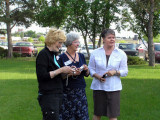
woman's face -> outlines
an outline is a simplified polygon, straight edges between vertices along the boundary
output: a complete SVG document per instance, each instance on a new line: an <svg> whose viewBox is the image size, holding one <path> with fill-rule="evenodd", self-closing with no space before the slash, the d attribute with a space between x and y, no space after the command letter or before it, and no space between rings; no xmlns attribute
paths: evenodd
<svg viewBox="0 0 160 120"><path fill-rule="evenodd" d="M59 51L62 46L63 42L59 41L57 41L57 42L51 45L53 51L58 52L59 52Z"/></svg>
<svg viewBox="0 0 160 120"><path fill-rule="evenodd" d="M104 46L108 47L112 47L115 46L115 35L111 34L109 34L103 39L104 45Z"/></svg>
<svg viewBox="0 0 160 120"><path fill-rule="evenodd" d="M80 43L79 40L74 40L71 45L70 48L71 46L72 50L77 51Z"/></svg>

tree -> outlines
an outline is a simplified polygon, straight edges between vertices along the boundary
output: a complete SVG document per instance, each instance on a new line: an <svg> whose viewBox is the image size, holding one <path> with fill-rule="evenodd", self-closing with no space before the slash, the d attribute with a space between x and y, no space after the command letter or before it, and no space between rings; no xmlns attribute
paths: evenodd
<svg viewBox="0 0 160 120"><path fill-rule="evenodd" d="M111 0L94 0L93 2L81 1L70 0L69 7L69 14L68 12L69 17L67 17L66 23L65 27L66 26L67 31L76 30L80 32L81 32L82 36L83 36L86 48L89 57L89 53L87 45L87 37L89 37L93 44L93 48L95 48L96 40L96 38L101 32L104 28L109 28L111 24L111 23L116 22L118 21L119 17L114 15L119 12L118 6L120 5L120 2ZM99 47L101 44L101 36L98 43Z"/></svg>
<svg viewBox="0 0 160 120"><path fill-rule="evenodd" d="M17 25L26 25L24 26L29 27L33 20L34 16L35 5L35 1L33 0L15 0L17 1L13 0L2 0L4 1L0 1L0 23L5 23L6 25L7 32L8 48L8 58L11 58L12 56L12 47L11 32L12 28Z"/></svg>
<svg viewBox="0 0 160 120"><path fill-rule="evenodd" d="M24 37L29 37L36 38L37 36L35 31L30 30L26 32L24 32Z"/></svg>
<svg viewBox="0 0 160 120"><path fill-rule="evenodd" d="M44 36L40 36L38 40L42 42L43 44L45 40L45 37Z"/></svg>
<svg viewBox="0 0 160 120"><path fill-rule="evenodd" d="M95 40L96 36L100 35L99 40L98 45L100 48L101 44L101 36L100 36L101 31L105 29L106 28L110 28L112 22L116 23L121 19L115 14L119 14L120 10L118 7L121 5L121 2L112 0L93 0L95 1L91 2L90 13L88 13L90 17L90 21L91 21L89 29L89 37L91 40L93 44L93 45L95 49ZM118 23L117 26L118 28Z"/></svg>
<svg viewBox="0 0 160 120"><path fill-rule="evenodd" d="M30 42L33 42L34 41L33 38L29 37L31 38L28 38L29 43Z"/></svg>
<svg viewBox="0 0 160 120"><path fill-rule="evenodd" d="M68 0L40 0L42 1L37 1L37 6L40 8L37 10L36 19L37 23L43 26L44 27L48 26L50 27L54 26L58 28L63 25L64 25L65 20L67 17L67 10L68 12L66 5Z"/></svg>
<svg viewBox="0 0 160 120"><path fill-rule="evenodd" d="M159 0L125 0L127 7L131 8L131 12L128 14L127 14L129 10L128 9L128 8L123 11L123 18L124 16L123 22L127 22L126 21L130 23L130 29L134 31L134 32L138 34L140 39L143 35L147 36L148 40L148 44L149 58L149 64L150 66L154 66L155 64L155 58L153 42L153 36L157 36L160 31L159 32L160 26L160 7ZM134 19L132 16L130 15L134 15ZM134 14L131 14L132 13ZM125 26L126 28L126 25Z"/></svg>
<svg viewBox="0 0 160 120"><path fill-rule="evenodd" d="M153 41L156 43L160 43L160 34L159 34L155 37L154 37Z"/></svg>

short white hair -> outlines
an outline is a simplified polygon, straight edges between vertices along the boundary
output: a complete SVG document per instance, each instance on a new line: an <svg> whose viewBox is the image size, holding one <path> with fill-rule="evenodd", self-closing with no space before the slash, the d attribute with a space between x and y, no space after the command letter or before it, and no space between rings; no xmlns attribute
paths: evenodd
<svg viewBox="0 0 160 120"><path fill-rule="evenodd" d="M78 33L74 32L71 32L66 35L67 39L66 38L65 46L67 47L71 45L73 41L78 40L79 40L80 36Z"/></svg>

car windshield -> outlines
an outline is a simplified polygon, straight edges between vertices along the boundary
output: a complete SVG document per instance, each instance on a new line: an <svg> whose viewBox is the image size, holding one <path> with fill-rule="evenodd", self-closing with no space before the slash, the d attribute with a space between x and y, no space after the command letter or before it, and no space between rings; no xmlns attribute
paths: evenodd
<svg viewBox="0 0 160 120"><path fill-rule="evenodd" d="M160 51L160 44L155 44L154 47L155 47L155 51Z"/></svg>
<svg viewBox="0 0 160 120"><path fill-rule="evenodd" d="M119 44L119 48L122 49L128 49L135 50L137 46L135 45L137 44Z"/></svg>
<svg viewBox="0 0 160 120"><path fill-rule="evenodd" d="M88 45L88 49L91 50L93 50L93 45ZM84 47L83 45L82 49L86 49L85 45ZM95 46L95 50L97 47L98 46Z"/></svg>
<svg viewBox="0 0 160 120"><path fill-rule="evenodd" d="M88 45L88 49L93 49L93 45Z"/></svg>
<svg viewBox="0 0 160 120"><path fill-rule="evenodd" d="M8 43L6 42L1 42L0 45L4 46L8 46Z"/></svg>

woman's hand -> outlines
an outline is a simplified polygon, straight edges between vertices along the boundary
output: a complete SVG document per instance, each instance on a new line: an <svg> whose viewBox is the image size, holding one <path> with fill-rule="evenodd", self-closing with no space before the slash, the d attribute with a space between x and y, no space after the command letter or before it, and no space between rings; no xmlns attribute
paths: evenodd
<svg viewBox="0 0 160 120"><path fill-rule="evenodd" d="M76 76L81 74L80 68L76 68L75 73L74 71L73 75Z"/></svg>
<svg viewBox="0 0 160 120"><path fill-rule="evenodd" d="M83 66L84 68L83 69L84 71L88 71L88 66L84 64Z"/></svg>
<svg viewBox="0 0 160 120"><path fill-rule="evenodd" d="M71 74L75 71L72 67L68 66L65 66L60 69L62 69L62 73Z"/></svg>
<svg viewBox="0 0 160 120"><path fill-rule="evenodd" d="M114 76L116 74L116 70L110 70L112 71L108 71L107 74L109 76Z"/></svg>
<svg viewBox="0 0 160 120"><path fill-rule="evenodd" d="M101 77L99 80L101 81L99 82L105 82L106 80L106 79Z"/></svg>

